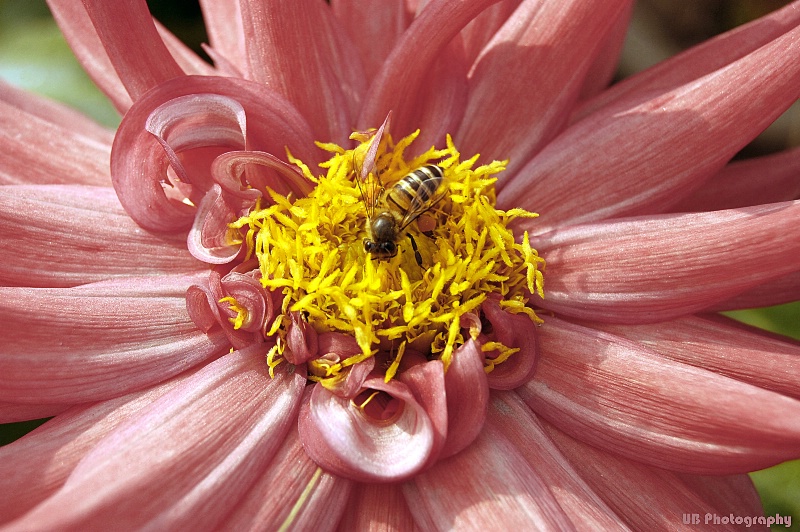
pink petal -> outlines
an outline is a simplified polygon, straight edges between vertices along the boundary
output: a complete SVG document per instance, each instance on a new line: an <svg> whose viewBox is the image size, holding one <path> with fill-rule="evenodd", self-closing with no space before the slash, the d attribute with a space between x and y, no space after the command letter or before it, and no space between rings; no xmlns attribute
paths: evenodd
<svg viewBox="0 0 800 532"><path fill-rule="evenodd" d="M426 530L570 530L574 528L543 480L534 468L530 466L515 445L491 425L485 427L473 444L463 451L447 460L441 461L433 468L418 475L410 482L402 485L408 506L420 528Z"/></svg>
<svg viewBox="0 0 800 532"><path fill-rule="evenodd" d="M0 160L0 184L81 184L107 186L111 184L108 169L111 135L97 126L86 126L87 119L74 112L68 112L51 102L38 98L31 97L30 101L23 100L7 85L0 83L0 141L3 147L3 156ZM76 126L72 127L64 122L75 120ZM53 120L42 116L52 112Z"/></svg>
<svg viewBox="0 0 800 532"><path fill-rule="evenodd" d="M200 0L205 25L211 47L241 72L247 72L247 63L245 41L242 19L238 0Z"/></svg>
<svg viewBox="0 0 800 532"><path fill-rule="evenodd" d="M262 197L268 187L280 194L287 195L292 192L296 196L306 196L314 187L296 166L288 164L272 154L258 151L248 150L246 151L229 151L218 156L212 165L211 171L213 179L227 192L245 199L254 199ZM262 172L261 169L273 169L274 173ZM250 188L243 187L242 181L247 183Z"/></svg>
<svg viewBox="0 0 800 532"><path fill-rule="evenodd" d="M687 195L722 168L732 156L773 121L800 96L800 26L745 57L721 69L666 93L650 93L648 102L631 101L629 107L620 105L602 109L571 126L545 148L503 187L498 197L499 207L520 206L540 213L537 230L600 219L645 213L665 209Z"/></svg>
<svg viewBox="0 0 800 532"><path fill-rule="evenodd" d="M193 149L215 147L221 151L225 148L244 149L246 140L246 117L244 108L234 98L216 94L186 94L169 100L160 105L149 114L144 126L147 131L152 134L161 145L170 164L180 181L197 185L205 185L204 189L208 189L208 184L200 180L208 175L189 175L179 154Z"/></svg>
<svg viewBox="0 0 800 532"><path fill-rule="evenodd" d="M461 390L456 390L459 380L470 366L470 360L461 361L461 365L466 367L459 371L460 374L449 379L440 360L426 361L422 355L407 350L402 361L406 364L417 356L425 362L416 363L400 373L399 380L408 386L415 398L424 409L432 425L433 439L431 450L424 468L430 467L441 457L455 454L474 439L474 432L468 442L463 442L470 437L468 422L477 418L480 424L475 430L479 431L485 417L485 402L477 413L460 411L456 407L450 412L450 405L458 399L449 395L448 381L454 390L462 395ZM455 433L450 438L449 425L451 420L457 425ZM460 413L465 418L456 420ZM452 444L453 448L446 448L447 444Z"/></svg>
<svg viewBox="0 0 800 532"><path fill-rule="evenodd" d="M462 153L479 153L488 160L511 159L506 175L512 175L563 127L578 96L588 70L601 43L628 9L630 0L601 1L523 2L482 51L471 70L469 84L469 100L462 125L455 138Z"/></svg>
<svg viewBox="0 0 800 532"><path fill-rule="evenodd" d="M73 0L48 0L48 5L55 19L77 59L98 88L103 91L120 113L124 113L132 104L132 99L111 62L103 45L82 2L77 2Z"/></svg>
<svg viewBox="0 0 800 532"><path fill-rule="evenodd" d="M723 310L735 310L778 305L800 300L800 270L768 281L717 304L712 306L710 310L718 311Z"/></svg>
<svg viewBox="0 0 800 532"><path fill-rule="evenodd" d="M0 320L4 325L0 334L3 355L0 359L0 400L27 403L73 404L106 399L153 385L224 352L228 347L221 334L209 335L199 332L188 317L184 295L151 295L152 289L144 289L138 294L117 295L114 282L98 286L87 285L70 289L0 288ZM184 279L184 294L190 279ZM150 284L158 285L157 277Z"/></svg>
<svg viewBox="0 0 800 532"><path fill-rule="evenodd" d="M630 106L626 101L648 101L655 93L669 91L726 66L774 40L800 23L800 3L796 1L767 15L702 43L666 60L611 87L586 104L576 113L576 117L583 117L606 105L620 104Z"/></svg>
<svg viewBox="0 0 800 532"><path fill-rule="evenodd" d="M168 159L161 144L144 128L151 113L162 104L181 97L194 95L202 99L210 97L236 101L244 110L247 120L246 143L248 147L272 153L284 154L287 147L297 157L312 167L319 162L320 153L313 143L314 138L306 122L288 102L275 93L258 84L231 78L209 77L187 77L165 82L136 103L127 114L121 125L116 137L111 160L112 178L123 205L135 221L144 227L158 231L178 231L188 229L194 217L194 208L167 197L161 181L167 180ZM240 149L228 145L227 149ZM189 159L181 161L186 166ZM227 132L225 138L230 138Z"/></svg>
<svg viewBox="0 0 800 532"><path fill-rule="evenodd" d="M296 428L292 426L283 443L251 488L220 526L220 530L240 531L245 530L279 530L283 525L293 530L312 530L316 531L335 530L340 515L344 512L351 494L352 482L324 471L307 456L300 442Z"/></svg>
<svg viewBox="0 0 800 532"><path fill-rule="evenodd" d="M461 123L468 99L468 88L466 82L468 68L460 42L455 40L443 49L432 65L428 75L436 83L423 83L418 92L415 108L406 113L398 113L397 132L405 131L410 132L420 129L420 134L410 152L422 152L432 146L443 146L446 142L446 136L456 131Z"/></svg>
<svg viewBox="0 0 800 532"><path fill-rule="evenodd" d="M586 482L608 505L619 516L634 530L678 530L682 521L682 515L698 513L701 519L707 514L712 516L720 511L705 500L704 491L697 492L683 482L679 476L672 472L654 468L601 451L591 446L583 444L560 432L550 425L546 425L549 434L560 450L571 462ZM735 513L741 516L748 509L743 507ZM739 530L732 526L722 529ZM722 527L713 527L716 531Z"/></svg>
<svg viewBox="0 0 800 532"><path fill-rule="evenodd" d="M482 50L518 7L522 0L502 0L487 8L464 27L460 34L462 38L467 63L472 66Z"/></svg>
<svg viewBox="0 0 800 532"><path fill-rule="evenodd" d="M472 443L483 428L489 400L489 387L483 363L484 355L476 342L470 340L454 352L452 361L445 374L445 387L447 403L447 438L440 458L446 458L461 451Z"/></svg>
<svg viewBox="0 0 800 532"><path fill-rule="evenodd" d="M417 530L412 514L405 500L400 486L393 484L357 484L350 495L345 508L345 512L339 525L339 530L399 531L413 531Z"/></svg>
<svg viewBox="0 0 800 532"><path fill-rule="evenodd" d="M547 260L546 298L536 302L549 309L568 315L596 321L639 323L659 321L698 311L757 285L797 270L800 253L800 234L796 230L800 212L800 201L715 212L633 218L568 228L552 232L533 244ZM750 262L749 257L758 257L757 262Z"/></svg>
<svg viewBox="0 0 800 532"><path fill-rule="evenodd" d="M403 0L387 0L372 3L367 7L359 0L333 0L330 5L338 23L358 50L364 70L365 81L369 83L373 79L403 33L411 22L412 17Z"/></svg>
<svg viewBox="0 0 800 532"><path fill-rule="evenodd" d="M395 419L379 422L362 413L350 400L335 395L320 385L316 385L301 410L299 424L299 433L306 451L313 460L327 471L353 480L379 482L402 480L416 473L427 461L434 443L434 433L431 421L422 405L418 403L407 386L396 380L384 383L382 377L366 379L364 388L384 391L402 405Z"/></svg>
<svg viewBox="0 0 800 532"><path fill-rule="evenodd" d="M187 253L184 239L179 237L159 236L143 231L123 211L113 189L105 187L41 185L37 186L0 186L0 240L4 258L0 263L0 282L7 285L38 286L71 286L118 277L149 275L155 276L196 271L204 266Z"/></svg>
<svg viewBox="0 0 800 532"><path fill-rule="evenodd" d="M0 402L0 424L13 423L24 421L41 419L54 416L70 408L70 405L56 405L50 404L38 405L22 404L10 402Z"/></svg>
<svg viewBox="0 0 800 532"><path fill-rule="evenodd" d="M239 202L230 203L223 192L220 186L215 184L208 191L198 206L194 221L187 238L187 250L197 259L208 264L226 264L231 262L241 253L242 245L232 245L227 240L229 224L239 217Z"/></svg>
<svg viewBox="0 0 800 532"><path fill-rule="evenodd" d="M418 92L430 84L430 70L447 45L461 30L468 23L487 7L499 0L437 0L429 3L400 39L376 76L366 94L366 98L358 122L360 127L370 127L382 121L389 111L395 112L398 123L408 123L408 116L414 116L418 107ZM410 133L399 128L393 133L397 136Z"/></svg>
<svg viewBox="0 0 800 532"><path fill-rule="evenodd" d="M0 499L0 522L7 522L25 513L57 491L63 484L81 459L102 439L128 418L135 416L157 399L172 389L187 376L182 375L146 391L139 391L99 403L75 406L18 440L0 449L0 490L6 495Z"/></svg>
<svg viewBox="0 0 800 532"><path fill-rule="evenodd" d="M735 208L791 200L800 197L800 180L797 176L800 172L800 147L772 155L745 160L732 162L710 179L699 189L675 205L669 210L676 212L704 211Z"/></svg>
<svg viewBox="0 0 800 532"><path fill-rule="evenodd" d="M217 73L214 67L210 65L160 23L154 20L155 26L168 51L180 68L183 73L190 75L213 75Z"/></svg>
<svg viewBox="0 0 800 532"><path fill-rule="evenodd" d="M695 367L672 361L637 343L550 317L540 332L542 354L535 379L516 391L536 413L573 437L604 450L656 467L698 474L733 474L764 468L797 456L800 451L800 401Z"/></svg>
<svg viewBox="0 0 800 532"><path fill-rule="evenodd" d="M761 500L750 477L746 474L726 476L701 476L678 474L683 483L715 507L721 515L730 514L744 516L748 515L753 516L763 515L763 510Z"/></svg>
<svg viewBox="0 0 800 532"><path fill-rule="evenodd" d="M102 43L108 57L126 89L134 101L138 100L145 92L167 80L184 74L167 49L154 24L145 1L141 0L112 4L102 0L84 0L83 4L95 30ZM131 42L145 44L140 46L131 46Z"/></svg>
<svg viewBox="0 0 800 532"><path fill-rule="evenodd" d="M222 278L217 271L212 271L207 277L192 285L186 291L186 308L192 322L205 333L222 331L233 348L241 349L251 345L265 343L265 331L275 316L274 303L271 294L265 290L254 276L231 271ZM236 317L237 313L231 310L228 303L222 300L226 297L233 297L246 311L246 318L239 329L235 329L231 319Z"/></svg>
<svg viewBox="0 0 800 532"><path fill-rule="evenodd" d="M84 139L87 143L110 147L114 133L109 129L83 114L61 103L15 87L0 80L0 102L7 104L21 113L35 117L45 121L51 126L55 126L76 137ZM66 153L58 155L62 157L70 154Z"/></svg>
<svg viewBox="0 0 800 532"><path fill-rule="evenodd" d="M249 62L249 72L253 79L281 94L294 104L310 122L316 139L335 142L343 146L354 126L354 116L365 90L363 69L354 46L339 28L329 6L315 0L296 0L291 2L240 0L240 5L244 26L245 43Z"/></svg>
<svg viewBox="0 0 800 532"><path fill-rule="evenodd" d="M618 69L620 57L630 24L634 4L630 2L626 7L622 14L618 17L608 33L600 44L600 48L587 72L579 95L581 100L589 98L605 91L612 81Z"/></svg>
<svg viewBox="0 0 800 532"><path fill-rule="evenodd" d="M536 326L526 314L515 314L502 310L497 299L489 297L480 307L487 321L491 326L491 331L482 331L488 340L497 341L510 348L520 349L504 362L495 366L491 373L487 375L489 387L493 389L509 390L518 387L532 378L536 368L538 350L537 345ZM488 352L488 356L492 357L497 356L492 352Z"/></svg>
<svg viewBox="0 0 800 532"><path fill-rule="evenodd" d="M263 360L265 352L258 347L229 354L210 364L119 427L90 451L75 469L61 490L14 524L19 529L109 528L123 523L130 528L170 529L213 528L218 525L257 479L283 441L294 419L305 380L303 375L278 374L274 380L270 378Z"/></svg>
<svg viewBox="0 0 800 532"><path fill-rule="evenodd" d="M755 386L800 399L800 342L768 335L762 331L720 316L711 315L706 317L687 316L668 322L644 325L622 325L592 324L593 327L639 343L669 360L711 371Z"/></svg>
<svg viewBox="0 0 800 532"><path fill-rule="evenodd" d="M318 355L317 331L301 316L300 312L294 311L289 314L290 320L287 333L287 346L289 351L285 356L288 363L296 365L302 364Z"/></svg>
<svg viewBox="0 0 800 532"><path fill-rule="evenodd" d="M351 356L361 353L361 348L352 335L336 332L325 332L318 334L317 338L318 350L318 358L328 360L332 363L337 363ZM375 357L371 357L350 367L344 380L334 384L329 388L331 392L343 398L352 399L357 395L362 388L365 381L370 375L375 365Z"/></svg>
<svg viewBox="0 0 800 532"><path fill-rule="evenodd" d="M524 402L515 393L501 392L493 392L487 423L506 437L524 457L528 464L535 469L572 522L580 530L624 530L625 528L619 518L585 482L575 470L568 459L561 453L549 437L538 420Z"/></svg>

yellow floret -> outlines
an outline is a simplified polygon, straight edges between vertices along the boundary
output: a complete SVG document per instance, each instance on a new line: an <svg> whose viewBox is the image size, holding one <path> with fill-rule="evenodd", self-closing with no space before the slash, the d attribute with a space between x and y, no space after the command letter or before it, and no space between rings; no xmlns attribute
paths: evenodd
<svg viewBox="0 0 800 532"><path fill-rule="evenodd" d="M386 190L408 173L428 163L443 167L448 193L425 213L436 222L432 232L421 233L414 222L406 230L417 244L423 264L418 265L405 233L398 242L400 253L388 260L373 260L364 249L368 212L363 198L376 190L356 181L372 138L359 132L353 136L362 143L352 151L336 145L317 143L332 156L322 165L327 175L314 177L306 165L290 156L290 160L317 186L307 197L291 199L269 190L270 206L257 208L230 226L243 234L249 253L257 257L264 287L284 294L283 311L302 311L317 331L337 331L354 336L362 352L337 363L322 360L309 363L310 378L332 385L341 380L343 370L382 351L396 354L386 372L387 381L396 373L406 347L441 358L446 368L455 349L463 342L460 319L465 313L476 312L489 294L500 294L503 309L528 315L533 321L541 321L526 303L530 294L543 295L543 260L531 246L526 232L519 243L507 225L515 218L537 216L522 209L497 210L493 176L505 168L505 162L494 161L477 167L477 155L463 162L449 135L445 150L431 149L406 161L405 151L416 138L418 131L394 144L389 134L382 138L375 167L369 178ZM280 316L267 332L279 338L269 357L271 369L278 364L285 345L286 319ZM516 350L493 341L489 348L502 354L487 366L487 372L513 354ZM230 301L240 327L243 319L234 301Z"/></svg>

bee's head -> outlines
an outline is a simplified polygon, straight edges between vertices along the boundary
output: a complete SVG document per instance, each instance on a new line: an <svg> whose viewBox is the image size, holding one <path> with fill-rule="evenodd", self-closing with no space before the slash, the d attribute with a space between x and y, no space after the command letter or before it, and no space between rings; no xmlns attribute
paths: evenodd
<svg viewBox="0 0 800 532"><path fill-rule="evenodd" d="M373 259L378 260L385 260L393 257L398 254L397 244L393 241L374 241L368 238L364 238L364 248L366 252L371 254Z"/></svg>

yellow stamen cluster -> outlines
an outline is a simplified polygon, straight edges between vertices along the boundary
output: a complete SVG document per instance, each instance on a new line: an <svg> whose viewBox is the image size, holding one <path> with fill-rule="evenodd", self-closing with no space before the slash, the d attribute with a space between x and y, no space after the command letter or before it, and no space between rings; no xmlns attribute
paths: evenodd
<svg viewBox="0 0 800 532"><path fill-rule="evenodd" d="M526 304L529 292L543 296L543 260L531 246L526 232L518 244L507 225L515 218L537 216L522 209L495 210L494 174L504 170L504 161L475 167L478 155L464 161L448 136L446 149L431 149L406 161L403 154L419 132L396 143L387 135L383 135L371 180L378 180L385 191L411 171L427 164L438 164L444 171L447 193L423 215L432 229L423 233L414 221L398 239L399 253L389 260L374 260L365 252L363 242L369 221L364 198L374 189L356 180L371 140L368 136L353 135L362 143L353 151L331 144L318 144L333 155L322 167L327 169L327 175L316 178L304 164L292 160L316 186L308 197L292 199L268 190L272 205L257 208L231 225L246 232L245 240L249 254L257 257L264 287L284 293L283 312L273 323L268 334L278 334L278 343L268 357L271 367L280 362L289 312L299 311L317 331L339 331L353 336L363 352L338 362L323 359L309 362L310 377L329 385L344 376L344 369L375 355L379 350L396 354L385 375L391 379L407 346L441 359L447 368L455 348L464 342L460 317L468 312L477 312L489 294L500 294L502 308L513 313L527 313L535 322L540 320ZM504 360L516 350L492 343ZM423 265L418 265L407 232L417 244Z"/></svg>

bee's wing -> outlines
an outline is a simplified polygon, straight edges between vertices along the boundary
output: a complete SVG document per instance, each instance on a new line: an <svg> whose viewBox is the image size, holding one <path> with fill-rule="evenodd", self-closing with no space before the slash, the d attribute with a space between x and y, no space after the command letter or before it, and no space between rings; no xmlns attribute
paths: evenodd
<svg viewBox="0 0 800 532"><path fill-rule="evenodd" d="M353 160L353 172L355 175L355 180L364 204L368 217L373 218L380 190L380 185L375 177L367 169L358 167L354 153Z"/></svg>

